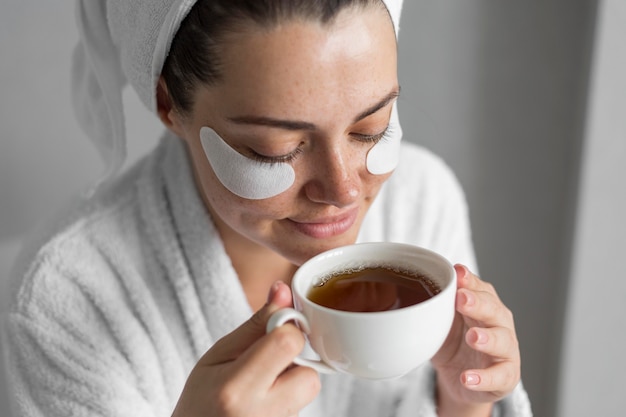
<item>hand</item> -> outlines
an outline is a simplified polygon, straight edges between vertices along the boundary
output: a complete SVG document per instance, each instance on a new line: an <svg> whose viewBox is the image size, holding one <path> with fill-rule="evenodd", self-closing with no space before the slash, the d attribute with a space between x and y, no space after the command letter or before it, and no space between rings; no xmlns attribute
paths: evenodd
<svg viewBox="0 0 626 417"><path fill-rule="evenodd" d="M268 303L256 313L244 324L217 342L198 362L190 374L172 417L186 417L213 416L217 417L258 416L288 416L297 414L301 409L315 398L319 391L320 385L318 374L309 367L291 366L293 358L300 353L304 345L304 336L294 325L284 325L266 335L265 330L266 322L274 311L292 305L291 291L284 283L278 282L272 288L268 297Z"/></svg>
<svg viewBox="0 0 626 417"><path fill-rule="evenodd" d="M440 351L433 357L432 362L437 374L438 399L440 415L489 415L493 402L501 399L513 390L520 380L520 354L512 313L501 301L492 285L483 281L462 265L455 265L457 280L456 315L450 332Z"/></svg>

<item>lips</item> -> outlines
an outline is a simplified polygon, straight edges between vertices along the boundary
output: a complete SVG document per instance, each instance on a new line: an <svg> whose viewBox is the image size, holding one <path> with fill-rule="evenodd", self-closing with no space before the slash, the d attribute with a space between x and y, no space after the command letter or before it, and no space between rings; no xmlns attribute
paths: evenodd
<svg viewBox="0 0 626 417"><path fill-rule="evenodd" d="M297 231L313 238L319 239L328 238L343 234L353 226L357 218L359 212L358 207L338 215L317 219L302 221L298 221L290 219Z"/></svg>

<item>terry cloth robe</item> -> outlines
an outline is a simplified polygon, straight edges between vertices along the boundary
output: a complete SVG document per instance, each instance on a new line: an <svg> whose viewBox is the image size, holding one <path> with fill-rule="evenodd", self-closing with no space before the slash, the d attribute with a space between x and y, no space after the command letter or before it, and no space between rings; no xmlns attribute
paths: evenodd
<svg viewBox="0 0 626 417"><path fill-rule="evenodd" d="M213 343L248 319L252 312L230 260L195 188L186 151L181 140L165 135L158 147L106 190L80 206L37 250L22 274L16 276L12 307L6 319L6 345L11 394L15 400L16 416L39 417L99 416L170 417L191 368ZM445 255L451 262L462 262L475 269L466 204L462 191L450 170L435 155L405 142L399 167L384 186L366 217L358 241L400 241L426 247ZM364 381L345 375L322 375L322 391L316 400L299 414L304 417L436 416L434 401L434 373L429 363L404 377L389 381ZM509 397L497 405L494 415L522 417L531 416L528 400L521 383Z"/></svg>

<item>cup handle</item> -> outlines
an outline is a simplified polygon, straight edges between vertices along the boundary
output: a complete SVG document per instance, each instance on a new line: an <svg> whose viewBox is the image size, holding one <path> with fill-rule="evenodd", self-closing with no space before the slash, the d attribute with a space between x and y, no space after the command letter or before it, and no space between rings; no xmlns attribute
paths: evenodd
<svg viewBox="0 0 626 417"><path fill-rule="evenodd" d="M304 315L295 309L289 308L284 308L273 313L269 320L266 327L266 333L270 333L274 329L283 325L289 321L293 320L297 322L302 330L307 334L310 332L310 327L308 321ZM298 365L310 367L321 373L332 374L338 372L320 360L309 359L298 356L292 361Z"/></svg>

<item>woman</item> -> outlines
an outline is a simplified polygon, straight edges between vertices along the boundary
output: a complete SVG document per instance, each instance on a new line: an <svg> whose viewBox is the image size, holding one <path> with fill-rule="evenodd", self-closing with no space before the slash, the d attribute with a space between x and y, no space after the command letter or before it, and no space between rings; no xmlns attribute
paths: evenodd
<svg viewBox="0 0 626 417"><path fill-rule="evenodd" d="M158 416L274 416L305 415L488 416L497 408L504 415L530 416L528 401L519 380L520 357L512 318L492 287L458 263L457 313L451 334L431 363L398 380L373 382L338 375L321 377L309 368L291 365L305 343L298 328L287 325L265 335L265 322L275 310L291 305L290 278L299 264L327 249L357 241L391 240L428 247L475 269L464 197L451 172L438 158L418 147L400 143L401 133L395 106L400 90L397 77L396 34L391 17L399 17L399 4L377 0L316 1L222 0L132 2L79 0L78 14L82 41L76 56L75 85L79 119L110 163L109 181L38 249L16 287L15 302L7 322L10 372L19 415ZM124 137L120 90L126 78L168 129L157 149L120 178L114 176L122 161Z"/></svg>

